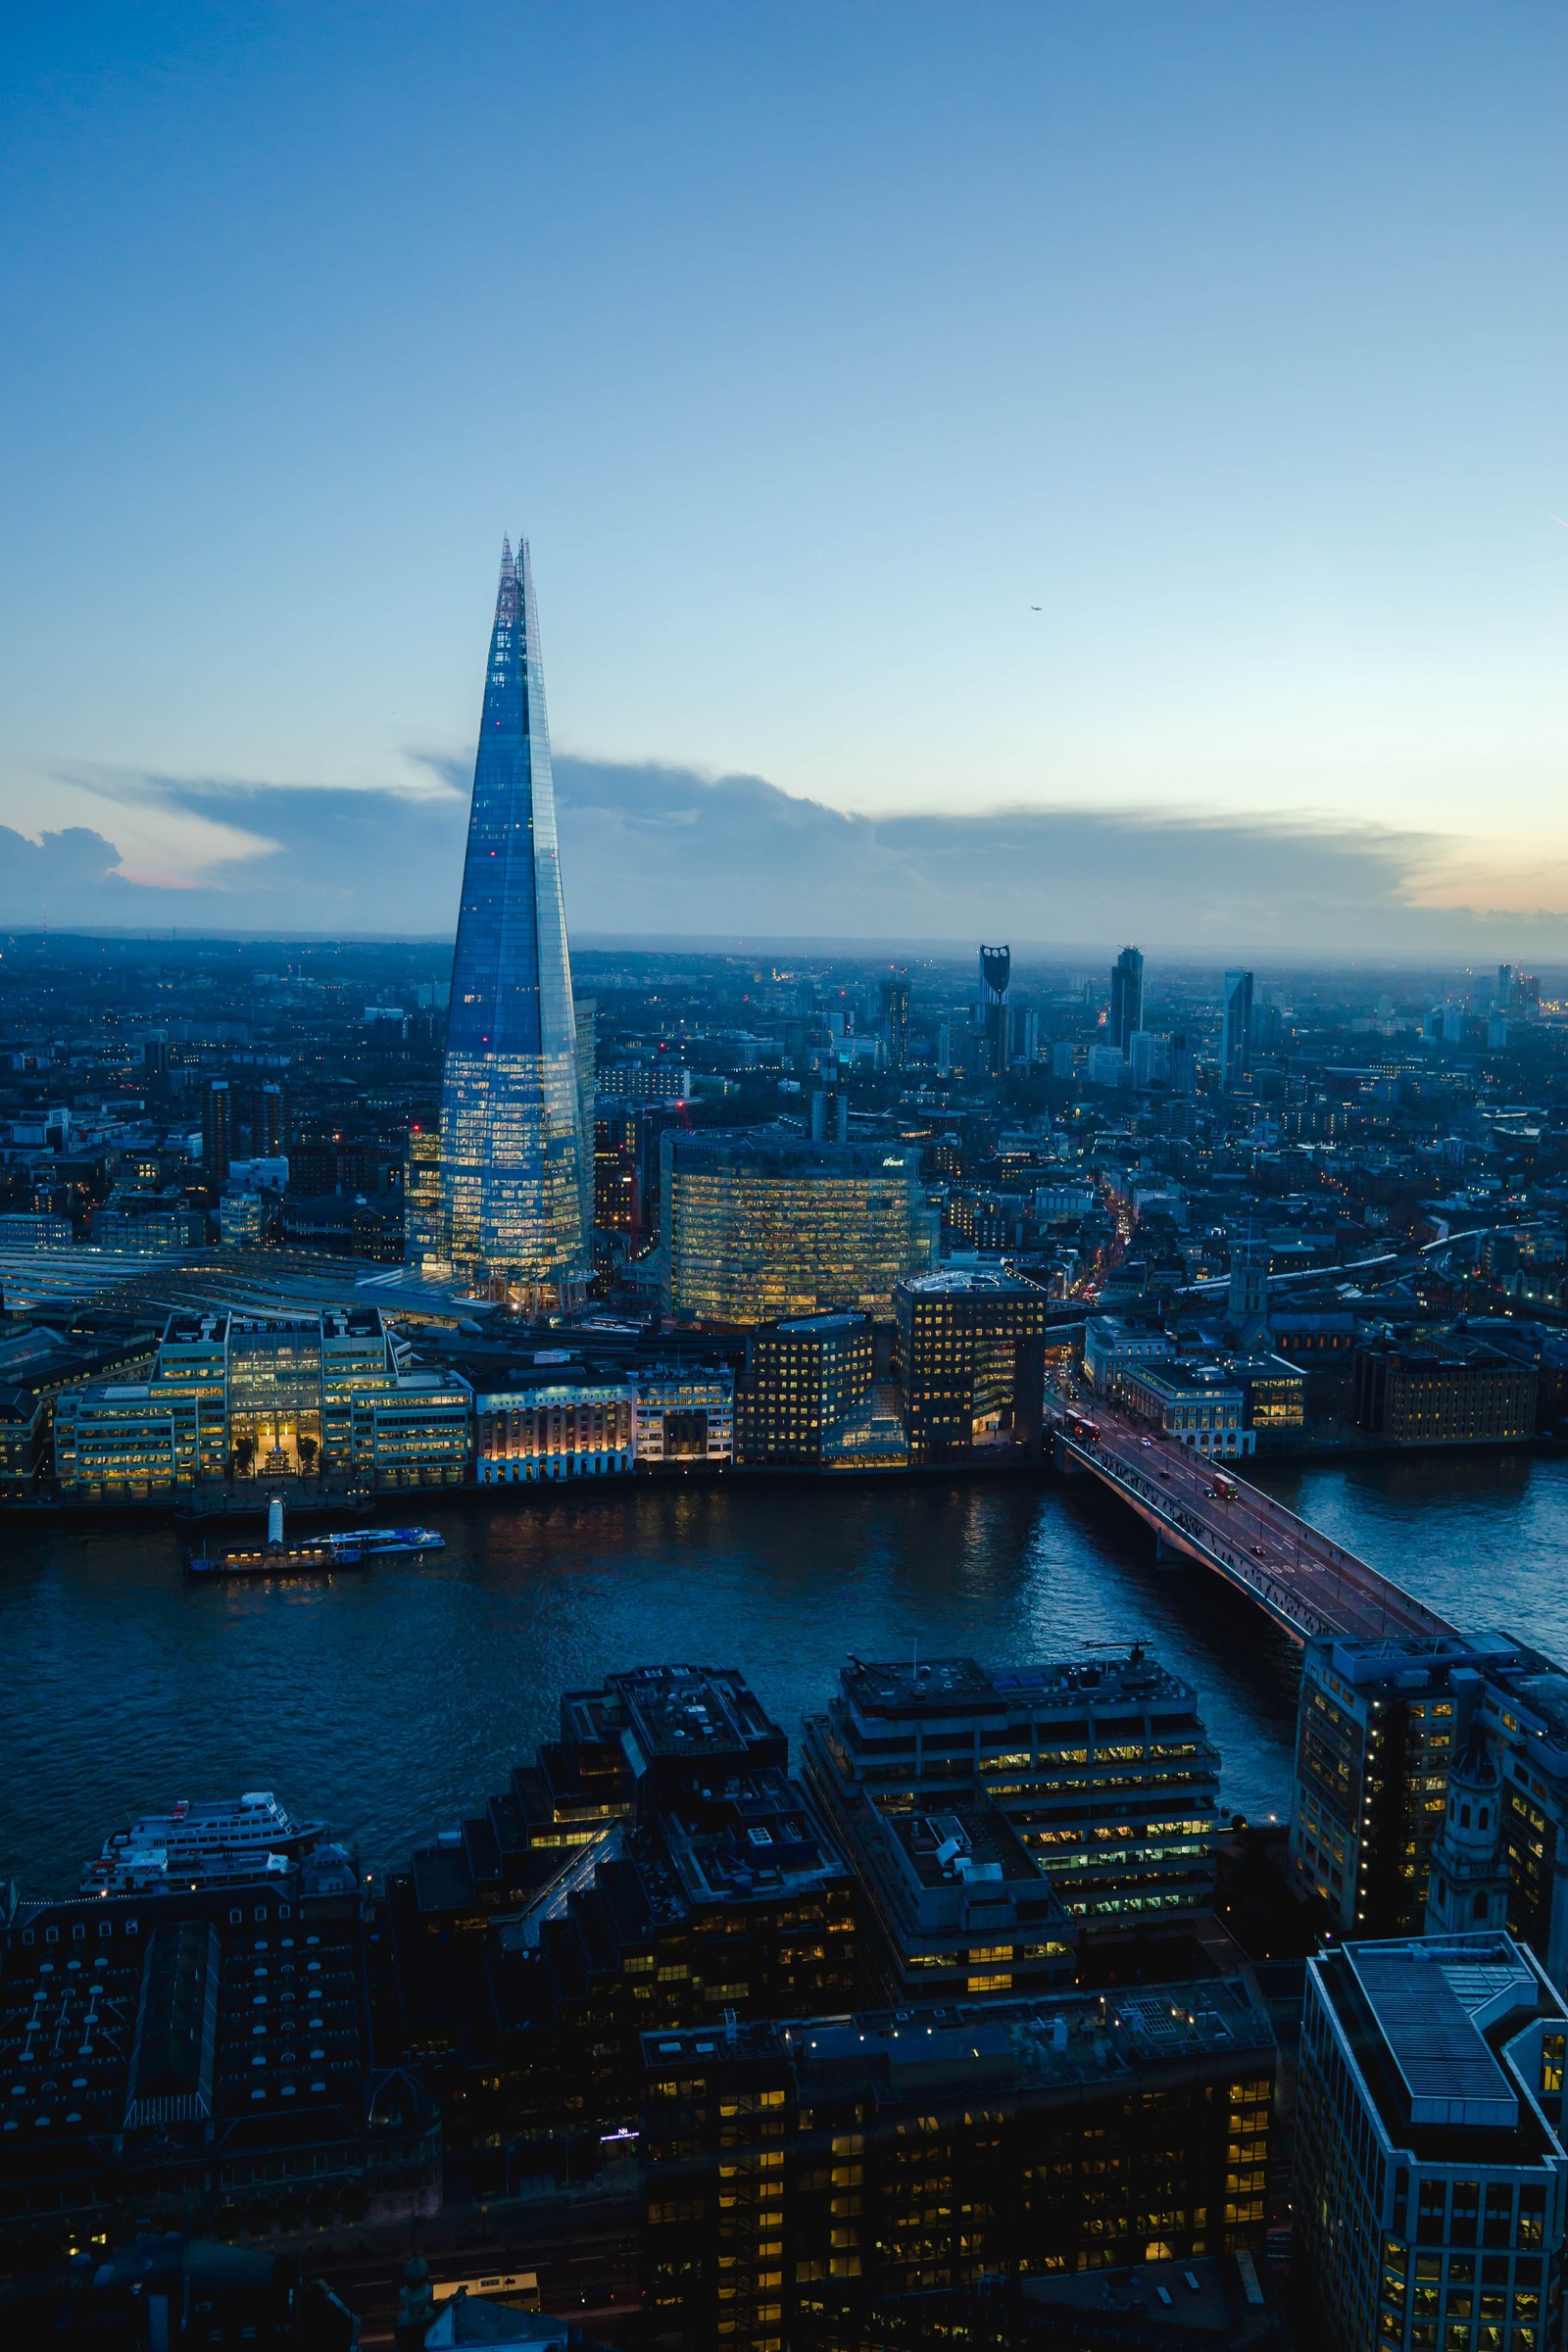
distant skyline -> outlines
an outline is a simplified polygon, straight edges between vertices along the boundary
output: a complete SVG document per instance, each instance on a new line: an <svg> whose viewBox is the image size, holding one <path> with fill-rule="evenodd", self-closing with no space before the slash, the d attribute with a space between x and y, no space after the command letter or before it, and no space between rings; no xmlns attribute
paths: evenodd
<svg viewBox="0 0 1568 2352"><path fill-rule="evenodd" d="M0 922L452 933L487 610L503 529L530 534L545 622L568 917L578 932L1145 942L1158 952L1568 957L1568 730L1561 680L1568 589L1560 259L1568 26L1555 7L1404 6L863 6L415 9L199 13L172 5L10 17L0 34L6 372L0 384Z"/></svg>

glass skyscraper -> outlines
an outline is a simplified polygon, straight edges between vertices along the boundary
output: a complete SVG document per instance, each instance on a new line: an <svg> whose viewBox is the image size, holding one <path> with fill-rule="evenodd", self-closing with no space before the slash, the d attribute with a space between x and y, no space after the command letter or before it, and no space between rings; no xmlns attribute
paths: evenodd
<svg viewBox="0 0 1568 2352"><path fill-rule="evenodd" d="M590 1264L592 1151L584 1126L584 1099L559 862L555 807L536 607L526 542L515 560L505 542L476 760L454 966L444 1069L440 1155L440 1250L455 1275L488 1297L513 1297L524 1306L565 1302L580 1291Z"/></svg>

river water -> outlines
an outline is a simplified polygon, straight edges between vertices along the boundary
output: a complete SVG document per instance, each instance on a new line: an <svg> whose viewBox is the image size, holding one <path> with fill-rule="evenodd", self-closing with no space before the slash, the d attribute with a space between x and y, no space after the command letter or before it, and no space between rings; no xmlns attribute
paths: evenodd
<svg viewBox="0 0 1568 2352"><path fill-rule="evenodd" d="M482 1801L556 1725L559 1694L626 1665L675 1659L740 1666L790 1733L828 1697L842 1659L965 1651L996 1662L1143 1638L1195 1688L1222 1754L1224 1802L1256 1818L1287 1809L1296 1691L1295 1651L1251 1607L1200 1569L1156 1565L1148 1532L1087 1478L1036 1480L637 1485L424 1503L448 1547L419 1561L391 1560L317 1582L215 1588L188 1585L172 1526L7 1515L0 1525L0 1871L31 1895L67 1891L109 1830L174 1800L264 1788L360 1846L367 1868L383 1868ZM1568 1659L1568 1459L1512 1452L1270 1467L1266 1483L1285 1500L1461 1624L1502 1626Z"/></svg>

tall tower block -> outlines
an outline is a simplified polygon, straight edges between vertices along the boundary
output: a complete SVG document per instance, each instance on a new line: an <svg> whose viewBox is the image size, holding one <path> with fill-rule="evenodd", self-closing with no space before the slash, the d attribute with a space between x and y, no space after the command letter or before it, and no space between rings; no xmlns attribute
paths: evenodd
<svg viewBox="0 0 1568 2352"><path fill-rule="evenodd" d="M591 1140L585 1134L577 1034L559 861L555 803L536 607L526 541L514 561L508 541L503 552L472 792L444 1063L440 1156L440 1250L453 1274L483 1296L511 1298L524 1309L568 1303L581 1293L591 1258Z"/></svg>

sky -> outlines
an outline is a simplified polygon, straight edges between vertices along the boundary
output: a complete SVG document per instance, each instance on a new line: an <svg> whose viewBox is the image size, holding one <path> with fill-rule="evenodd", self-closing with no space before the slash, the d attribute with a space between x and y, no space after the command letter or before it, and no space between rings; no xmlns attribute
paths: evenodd
<svg viewBox="0 0 1568 2352"><path fill-rule="evenodd" d="M1568 466L1562 289L1568 23L1559 7L1200 0L730 5L157 6L5 12L0 47L0 922L451 933L501 532L531 539L560 781L568 916L579 931L940 938L1568 957Z"/></svg>

